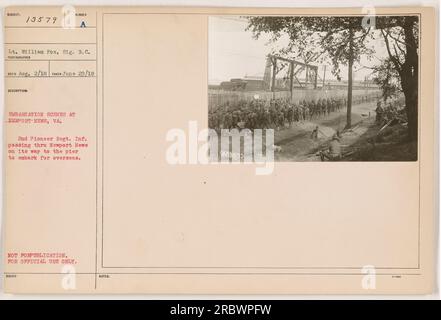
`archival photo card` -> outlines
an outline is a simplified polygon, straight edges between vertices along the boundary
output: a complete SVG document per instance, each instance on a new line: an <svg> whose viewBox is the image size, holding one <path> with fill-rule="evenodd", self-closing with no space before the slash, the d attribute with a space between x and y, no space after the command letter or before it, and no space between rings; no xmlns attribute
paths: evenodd
<svg viewBox="0 0 441 320"><path fill-rule="evenodd" d="M186 294L430 294L435 290L436 154L437 147L436 128L436 15L433 7L354 8L280 8L88 6L19 6L6 8L4 18L5 75L4 212L4 238L2 253L4 289L7 293Z"/></svg>

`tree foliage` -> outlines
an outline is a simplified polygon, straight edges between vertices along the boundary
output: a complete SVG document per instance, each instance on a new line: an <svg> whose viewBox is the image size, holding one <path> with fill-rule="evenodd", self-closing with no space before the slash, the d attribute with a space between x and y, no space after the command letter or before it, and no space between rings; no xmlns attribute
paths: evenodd
<svg viewBox="0 0 441 320"><path fill-rule="evenodd" d="M417 16L388 16L377 18L377 26L381 31L388 54L389 59L393 65L395 72L399 75L400 85L405 97L406 110L408 121L408 131L410 140L417 141L418 135L418 91L419 69L419 22Z"/></svg>
<svg viewBox="0 0 441 320"><path fill-rule="evenodd" d="M332 73L339 79L341 71L340 66L348 66L348 73L347 126L351 125L352 75L353 62L359 62L362 55L371 61L374 51L366 44L374 37L375 31L370 27L364 27L364 16L349 17L329 16L320 17L312 16L284 16L278 17L254 16L248 18L248 25L247 30L251 30L255 38L259 38L263 33L272 35L272 42L288 36L288 44L280 50L280 54L289 55L293 58L302 59L306 64L313 61L322 62L328 59L333 65ZM383 88L385 96L392 94L397 90L401 89L405 97L409 131L409 139L417 140L418 97L418 88L419 22L417 16L375 16L375 28L380 32L386 47L388 58L382 61L376 70L376 82ZM393 81L394 77L400 79L398 84Z"/></svg>
<svg viewBox="0 0 441 320"><path fill-rule="evenodd" d="M263 34L270 34L272 37L272 41L276 41L287 35L289 41L286 47L285 47L278 52L286 55L290 55L307 63L314 61L323 62L327 60L331 62L333 67L333 74L339 79L342 65L346 66L352 58L354 63L359 60L362 55L372 55L373 51L370 47L366 46L366 39L373 37L368 28L362 28L362 17L342 17L332 16L320 17L298 16L268 17L262 16L248 17L248 30L253 31L254 37L258 38ZM353 51L350 50L351 38L352 31L352 43Z"/></svg>
<svg viewBox="0 0 441 320"><path fill-rule="evenodd" d="M396 69L394 68L393 63L390 58L386 58L377 66L373 67L374 72L375 76L373 79L376 84L381 88L383 100L385 101L390 98L396 97L402 90L401 85L399 79L399 75Z"/></svg>

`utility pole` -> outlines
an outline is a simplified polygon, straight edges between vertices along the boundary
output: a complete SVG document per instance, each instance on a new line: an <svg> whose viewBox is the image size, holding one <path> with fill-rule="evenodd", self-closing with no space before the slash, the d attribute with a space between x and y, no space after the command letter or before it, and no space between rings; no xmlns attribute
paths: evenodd
<svg viewBox="0 0 441 320"><path fill-rule="evenodd" d="M272 57L273 68L272 75L271 89L272 93L273 99L275 98L275 89L276 83L277 65L277 59L274 57Z"/></svg>
<svg viewBox="0 0 441 320"><path fill-rule="evenodd" d="M294 70L294 63L292 60L290 63L290 96L292 101L293 95L293 86Z"/></svg>
<svg viewBox="0 0 441 320"><path fill-rule="evenodd" d="M313 69L314 71L314 89L317 89L317 85L318 73L318 66Z"/></svg>

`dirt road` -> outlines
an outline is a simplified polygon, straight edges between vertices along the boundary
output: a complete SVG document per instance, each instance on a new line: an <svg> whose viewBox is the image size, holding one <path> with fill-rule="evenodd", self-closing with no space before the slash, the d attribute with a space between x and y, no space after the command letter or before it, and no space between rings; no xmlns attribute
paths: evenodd
<svg viewBox="0 0 441 320"><path fill-rule="evenodd" d="M319 157L315 155L316 151L326 144L329 140L338 130L342 132L346 124L346 110L344 109L332 113L325 118L295 123L289 128L276 131L275 136L275 145L282 147L281 151L275 154L275 161L320 161ZM375 114L376 102L370 102L368 103L358 104L353 106L352 121L353 126L350 130L346 130L342 135L341 143L343 148L347 147L354 143L375 121ZM319 133L317 139L311 139L311 133L316 126L319 126Z"/></svg>

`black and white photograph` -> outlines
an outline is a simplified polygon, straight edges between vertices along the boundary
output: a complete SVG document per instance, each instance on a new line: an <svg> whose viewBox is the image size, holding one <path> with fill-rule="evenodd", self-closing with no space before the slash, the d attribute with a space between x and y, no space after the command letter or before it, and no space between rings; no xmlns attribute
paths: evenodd
<svg viewBox="0 0 441 320"><path fill-rule="evenodd" d="M227 135L232 130L253 132L271 129L274 133L274 160L290 162L307 161L416 161L418 157L419 15L395 16L376 15L338 16L209 16L208 126L220 135Z"/></svg>

